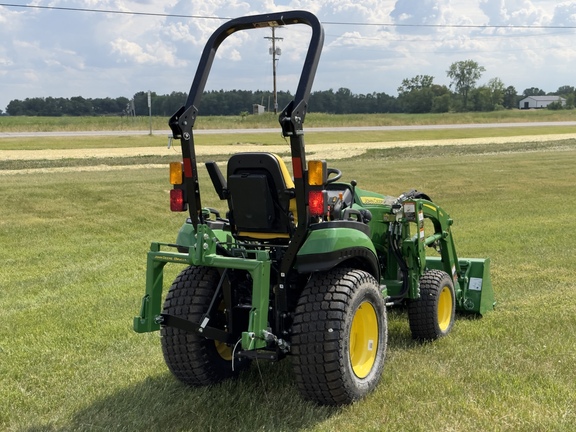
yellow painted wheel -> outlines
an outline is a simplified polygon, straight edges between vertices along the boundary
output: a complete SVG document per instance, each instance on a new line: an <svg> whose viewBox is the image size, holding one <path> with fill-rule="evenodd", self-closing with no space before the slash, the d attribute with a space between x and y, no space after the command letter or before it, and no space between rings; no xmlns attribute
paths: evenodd
<svg viewBox="0 0 576 432"><path fill-rule="evenodd" d="M441 331L444 332L448 329L452 322L452 318L454 306L453 301L451 290L449 286L443 286L439 296L438 303L438 325Z"/></svg>
<svg viewBox="0 0 576 432"><path fill-rule="evenodd" d="M222 359L228 361L232 361L232 348L225 343L220 341L214 340L215 347L218 353ZM225 318L226 310L224 300L222 300L218 307L218 312Z"/></svg>
<svg viewBox="0 0 576 432"><path fill-rule="evenodd" d="M455 316L455 296L452 279L446 272L439 270L434 269L426 271L420 279L420 298L408 302L408 315L413 338L424 341L430 341L446 335L450 332L454 324Z"/></svg>
<svg viewBox="0 0 576 432"><path fill-rule="evenodd" d="M291 350L296 382L303 395L308 399L324 405L338 405L351 403L365 396L377 386L381 376L385 361L387 346L387 316L386 305L379 285L373 276L362 270L347 268L334 268L328 272L316 275L306 285L299 299L294 317L292 329Z"/></svg>
<svg viewBox="0 0 576 432"><path fill-rule="evenodd" d="M227 361L232 361L232 348L225 343L218 341L214 341L215 346L217 351L221 358Z"/></svg>
<svg viewBox="0 0 576 432"><path fill-rule="evenodd" d="M234 359L234 369L232 369L232 347L226 343L205 337L200 332L189 332L179 328L168 326L161 326L161 344L166 365L176 378L187 385L198 386L211 385L236 376L250 365L250 359ZM206 312L210 310L218 284L222 277L216 268L200 266L189 266L180 272L174 281L167 294L164 302L163 313L170 315L180 316L194 323L204 322L206 316ZM224 301L220 301L218 309L211 312L209 326L227 333L227 319Z"/></svg>
<svg viewBox="0 0 576 432"><path fill-rule="evenodd" d="M350 334L350 361L355 375L359 378L365 378L371 371L375 363L378 346L378 340L379 334L378 321L374 307L368 302L363 302L356 311L352 322Z"/></svg>

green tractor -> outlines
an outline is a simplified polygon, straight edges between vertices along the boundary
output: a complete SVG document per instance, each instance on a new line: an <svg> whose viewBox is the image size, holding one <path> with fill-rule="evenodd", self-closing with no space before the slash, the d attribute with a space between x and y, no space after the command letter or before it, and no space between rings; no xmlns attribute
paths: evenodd
<svg viewBox="0 0 576 432"><path fill-rule="evenodd" d="M174 137L181 141L182 161L170 165L170 210L190 212L174 243L153 242L147 258L146 291L139 316L134 319L135 332L160 331L162 349L167 366L179 381L194 386L210 385L235 376L256 360L276 361L291 356L296 384L304 397L320 404L335 405L351 403L374 389L382 375L387 349L387 307L405 305L413 338L427 342L448 334L453 326L456 311L482 315L493 308L494 301L489 272L489 259L458 258L451 232L452 218L424 193L413 191L394 197L362 190L355 181L339 183L342 173L322 160L306 161L303 126L308 101L324 38L323 29L316 16L303 10L235 18L220 27L207 41L185 105L168 121ZM311 26L311 37L295 97L278 116L282 133L290 142L292 174L281 157L267 152L232 154L224 175L215 162L205 163L218 197L228 205L225 214L202 206L193 132L205 83L217 50L222 41L237 30L301 24ZM184 265L163 300L163 268L169 262ZM429 246L440 252L435 257L425 254Z"/></svg>

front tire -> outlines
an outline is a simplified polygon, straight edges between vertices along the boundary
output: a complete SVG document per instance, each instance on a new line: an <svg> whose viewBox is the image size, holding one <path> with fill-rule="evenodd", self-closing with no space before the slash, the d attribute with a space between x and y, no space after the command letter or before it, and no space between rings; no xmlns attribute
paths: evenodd
<svg viewBox="0 0 576 432"><path fill-rule="evenodd" d="M208 339L198 334L171 327L161 327L161 344L165 361L169 369L178 380L188 385L195 386L211 385L235 376L240 370L247 366L248 361L233 360L232 347L222 342ZM163 313L180 317L199 324L209 307L219 281L220 276L216 268L190 266L185 269L177 276L169 290L164 303ZM222 299L216 299L221 305L211 318L210 325L222 330L226 330L226 318ZM234 372L232 366L232 361L234 361Z"/></svg>
<svg viewBox="0 0 576 432"><path fill-rule="evenodd" d="M326 273L315 275L303 290L296 309L292 331L292 343L293 365L298 388L304 397L324 405L335 405L348 404L363 397L375 388L379 381L384 365L387 346L387 322L386 307L376 281L368 272L352 269L335 269Z"/></svg>
<svg viewBox="0 0 576 432"><path fill-rule="evenodd" d="M408 314L411 332L414 339L426 341L427 340L435 340L448 334L451 330L454 324L455 318L455 298L453 282L450 277L446 272L438 270L429 270L424 273L420 280L420 299L413 300L408 303Z"/></svg>

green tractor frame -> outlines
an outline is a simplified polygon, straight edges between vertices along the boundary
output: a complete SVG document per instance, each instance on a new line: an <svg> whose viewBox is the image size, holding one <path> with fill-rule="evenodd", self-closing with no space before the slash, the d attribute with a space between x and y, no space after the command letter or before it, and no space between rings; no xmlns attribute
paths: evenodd
<svg viewBox="0 0 576 432"><path fill-rule="evenodd" d="M182 161L170 164L170 205L172 211L188 211L189 215L173 243L152 243L147 259L146 290L139 315L134 320L135 332L161 331L161 344L166 364L177 379L191 386L211 385L240 374L253 360L277 360L291 356L296 384L304 397L320 404L335 405L351 403L374 389L382 375L387 349L387 307L405 305L412 335L416 340L431 341L449 333L454 323L456 311L481 315L493 309L494 299L490 278L489 259L458 258L451 230L453 222L448 213L424 194L414 190L395 197L363 190L354 182L339 182L342 173L322 160L306 161L303 126L309 97L323 43L324 31L316 16L303 10L278 13L243 17L229 21L216 30L205 47L185 105L174 114L169 122L174 138L181 141ZM193 132L205 84L218 47L230 34L243 30L296 24L309 25L312 33L295 97L278 115L282 134L290 143L292 174L279 156L267 152L233 154L229 159L225 176L215 162L205 163L218 197L228 205L223 218L218 210L202 207ZM163 299L163 269L168 262L185 266ZM440 254L427 257L426 249L433 246Z"/></svg>

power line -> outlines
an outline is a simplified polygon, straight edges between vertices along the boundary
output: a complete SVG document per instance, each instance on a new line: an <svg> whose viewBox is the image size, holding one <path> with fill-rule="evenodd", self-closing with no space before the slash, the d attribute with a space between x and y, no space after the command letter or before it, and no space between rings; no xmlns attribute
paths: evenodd
<svg viewBox="0 0 576 432"><path fill-rule="evenodd" d="M409 43L410 42L419 43L440 42L444 42L447 38L430 38L426 37L404 38L377 37L363 36L355 36L348 34L342 35L326 33L326 37L337 39L356 40L368 41L395 42ZM479 35L474 35L474 40L492 40L505 39L538 38L570 35L574 34L573 29L565 28L571 32L551 32L541 33L519 34L501 34Z"/></svg>
<svg viewBox="0 0 576 432"><path fill-rule="evenodd" d="M460 24L413 24L391 23L376 23L356 22L334 21L322 21L322 24L327 25L363 26L394 27L437 28L462 28L485 29L576 29L576 25L571 26L565 25L486 25ZM7 7L66 11L100 13L160 17L199 19L224 20L232 19L232 17L227 17L163 13L143 12L112 10L81 8L50 6L13 4L7 3L0 3L0 6Z"/></svg>
<svg viewBox="0 0 576 432"><path fill-rule="evenodd" d="M483 25L461 24L411 24L389 23L371 23L349 22L339 22L323 21L322 24L329 25L369 26L398 27L438 28L463 28L486 29L575 29L576 26L541 25Z"/></svg>
<svg viewBox="0 0 576 432"><path fill-rule="evenodd" d="M25 5L1 3L0 6L9 7L14 7L34 9L55 10L65 11L82 12L103 13L141 16L164 17L182 18L201 19L224 20L228 20L232 18L226 17L194 15L173 14L163 13L141 12L128 11L81 8L49 6L35 5Z"/></svg>

